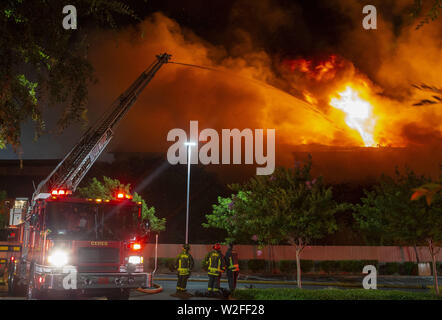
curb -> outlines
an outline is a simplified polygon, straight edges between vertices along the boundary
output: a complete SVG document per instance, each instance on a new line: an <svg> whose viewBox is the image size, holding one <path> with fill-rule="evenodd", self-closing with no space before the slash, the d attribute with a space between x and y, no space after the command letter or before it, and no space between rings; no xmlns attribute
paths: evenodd
<svg viewBox="0 0 442 320"><path fill-rule="evenodd" d="M302 285L325 286L351 287L356 288L362 288L362 285L357 283L335 282L316 282L302 281ZM291 285L296 286L298 282L294 281L276 281L254 280L238 280L237 283L254 284L268 284ZM398 285L382 284L378 284L377 287L380 288L386 288L409 289L431 289L434 287L431 285ZM177 281L177 278L156 278L157 281ZM203 279L191 279L191 278L187 281L194 282L206 282L209 280ZM221 282L227 283L227 279L221 279Z"/></svg>

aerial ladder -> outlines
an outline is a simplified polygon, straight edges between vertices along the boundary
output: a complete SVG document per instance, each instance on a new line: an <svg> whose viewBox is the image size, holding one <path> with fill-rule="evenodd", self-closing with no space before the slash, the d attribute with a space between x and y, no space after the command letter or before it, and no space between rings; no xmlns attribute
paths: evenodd
<svg viewBox="0 0 442 320"><path fill-rule="evenodd" d="M116 99L105 113L101 117L98 122L87 130L80 139L79 141L48 176L47 178L40 182L33 194L31 202L28 207L24 223L24 232L22 257L26 260L27 254L27 246L29 239L29 229L33 206L37 199L44 199L51 196L51 190L62 190L68 194L75 192L77 187L91 167L114 136L115 129L121 120L135 102L140 94L153 78L157 72L164 64L170 62L171 54L163 53L156 56L157 59L133 82L131 86Z"/></svg>

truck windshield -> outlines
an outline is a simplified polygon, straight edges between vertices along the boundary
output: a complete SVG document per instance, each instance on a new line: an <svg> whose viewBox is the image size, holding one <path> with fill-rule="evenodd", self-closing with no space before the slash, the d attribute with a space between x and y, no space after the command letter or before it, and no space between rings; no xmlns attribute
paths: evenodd
<svg viewBox="0 0 442 320"><path fill-rule="evenodd" d="M46 229L50 230L47 238L58 239L85 240L123 240L131 238L135 236L139 233L139 228L138 207L130 205L101 204L89 203L57 202L47 202L45 218Z"/></svg>

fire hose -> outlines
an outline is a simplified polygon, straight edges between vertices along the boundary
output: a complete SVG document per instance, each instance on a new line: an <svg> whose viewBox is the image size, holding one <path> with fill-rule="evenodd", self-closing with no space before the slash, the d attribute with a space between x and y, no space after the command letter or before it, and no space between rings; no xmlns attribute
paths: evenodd
<svg viewBox="0 0 442 320"><path fill-rule="evenodd" d="M163 290L162 286L157 284L153 284L153 287L155 288L139 288L136 290L143 293L152 294L156 294L162 292Z"/></svg>

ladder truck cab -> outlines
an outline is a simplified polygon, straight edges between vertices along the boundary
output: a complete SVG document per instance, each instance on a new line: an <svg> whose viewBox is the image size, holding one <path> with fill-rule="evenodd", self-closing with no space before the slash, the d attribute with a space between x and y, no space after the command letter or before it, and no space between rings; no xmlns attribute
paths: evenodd
<svg viewBox="0 0 442 320"><path fill-rule="evenodd" d="M141 202L134 202L131 196L117 189L112 199L81 199L72 197L78 185L112 138L117 125L134 103L139 95L163 64L167 63L171 57L167 52L156 56L158 57L111 106L101 119L82 136L80 140L50 174L36 189L18 226L21 254L12 257L9 264L8 289L11 295L25 294L30 299L46 297L53 294L67 296L105 296L109 299L128 299L131 289L150 286L151 280L150 274L143 271L143 247L149 231L148 226L142 222L141 209Z"/></svg>
<svg viewBox="0 0 442 320"><path fill-rule="evenodd" d="M30 262L21 273L29 275L21 285L19 279L12 280L11 290L19 291L27 288L29 298L43 298L52 292L60 296L66 293L90 296L105 296L110 299L128 299L130 288L148 287L148 276L143 269L143 248L146 238L146 229L142 226L141 213L141 203L136 203L131 200L129 195L111 200L73 198L66 195L64 190L55 190L48 197L37 199L31 212L27 258Z"/></svg>

